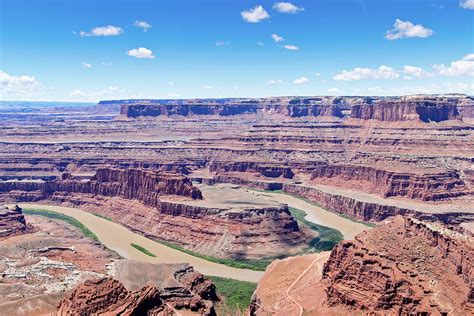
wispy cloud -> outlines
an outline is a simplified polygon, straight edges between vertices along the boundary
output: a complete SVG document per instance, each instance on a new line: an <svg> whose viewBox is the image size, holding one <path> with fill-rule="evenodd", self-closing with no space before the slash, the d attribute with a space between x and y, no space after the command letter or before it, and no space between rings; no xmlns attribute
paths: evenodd
<svg viewBox="0 0 474 316"><path fill-rule="evenodd" d="M341 90L337 88L333 87L335 88L330 88L327 90L328 92L333 94L337 94L341 93Z"/></svg>
<svg viewBox="0 0 474 316"><path fill-rule="evenodd" d="M474 10L474 0L461 0L459 4L462 8Z"/></svg>
<svg viewBox="0 0 474 316"><path fill-rule="evenodd" d="M92 68L92 65L88 63L84 62L81 63L83 69L84 68Z"/></svg>
<svg viewBox="0 0 474 316"><path fill-rule="evenodd" d="M304 77L299 77L301 78L298 78L294 80L293 81L294 84L302 84L306 83L310 81L308 78Z"/></svg>
<svg viewBox="0 0 474 316"><path fill-rule="evenodd" d="M205 84L204 86L203 84L203 88L206 89L210 89L208 90L215 88L213 86Z"/></svg>
<svg viewBox="0 0 474 316"><path fill-rule="evenodd" d="M129 50L127 53L128 55L136 58L145 59L155 59L155 57L152 52L152 51L148 49L143 47L139 47L139 48Z"/></svg>
<svg viewBox="0 0 474 316"><path fill-rule="evenodd" d="M88 101L95 101L100 99L103 98L115 96L125 92L125 90L118 88L120 87L114 86L109 86L108 88L100 90L92 91L86 91L79 89L75 89L69 92L69 96L74 98L75 100Z"/></svg>
<svg viewBox="0 0 474 316"><path fill-rule="evenodd" d="M284 48L288 50L296 51L299 50L299 47L294 45L285 45Z"/></svg>
<svg viewBox="0 0 474 316"><path fill-rule="evenodd" d="M400 75L396 69L383 65L378 68L374 69L357 67L352 70L344 70L333 77L334 80L339 81L352 81L372 79L396 79L400 78Z"/></svg>
<svg viewBox="0 0 474 316"><path fill-rule="evenodd" d="M123 33L123 29L119 27L111 25L107 25L109 26L97 27L93 28L90 32L86 32L82 31L79 33L81 37L100 36L115 36L119 35Z"/></svg>
<svg viewBox="0 0 474 316"><path fill-rule="evenodd" d="M415 38L413 37L425 38L430 36L434 33L431 29L427 28L420 24L416 25L409 21L403 21L397 18L392 29L386 32L385 39L392 40L404 38Z"/></svg>
<svg viewBox="0 0 474 316"><path fill-rule="evenodd" d="M245 10L241 12L241 15L244 20L245 21L249 23L257 23L261 22L261 21L269 18L270 16L266 10L264 9L262 5L258 5L253 8L249 10Z"/></svg>
<svg viewBox="0 0 474 316"><path fill-rule="evenodd" d="M277 80L270 80L265 83L268 85L280 85L284 83L284 81L279 79Z"/></svg>
<svg viewBox="0 0 474 316"><path fill-rule="evenodd" d="M146 31L152 27L152 25L145 21L142 21L136 20L134 24L135 27L142 28L144 32L148 32Z"/></svg>
<svg viewBox="0 0 474 316"><path fill-rule="evenodd" d="M284 39L284 38L276 34L272 34L271 36L273 40L277 43L283 41Z"/></svg>
<svg viewBox="0 0 474 316"><path fill-rule="evenodd" d="M274 9L281 13L290 13L295 14L301 11L304 11L304 8L296 6L296 5L290 2L278 2L273 5L273 7Z"/></svg>
<svg viewBox="0 0 474 316"><path fill-rule="evenodd" d="M230 44L230 42L226 41L217 41L216 44L216 46L225 46Z"/></svg>

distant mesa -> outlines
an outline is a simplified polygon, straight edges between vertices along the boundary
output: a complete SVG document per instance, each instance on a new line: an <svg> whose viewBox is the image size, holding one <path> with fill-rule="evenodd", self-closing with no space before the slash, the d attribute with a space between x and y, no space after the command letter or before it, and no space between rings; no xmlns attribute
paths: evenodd
<svg viewBox="0 0 474 316"><path fill-rule="evenodd" d="M462 118L462 111L465 110L465 117L473 117L473 99L467 96L453 94L455 95L420 95L403 97L280 97L251 99L237 98L207 99L136 99L99 101L100 106L121 105L120 115L130 118L147 117L194 116L204 115L225 117L238 115L279 116L292 118L305 117L335 117L342 118L346 116L364 120L374 120L395 122L400 121L440 122L450 120L457 120Z"/></svg>

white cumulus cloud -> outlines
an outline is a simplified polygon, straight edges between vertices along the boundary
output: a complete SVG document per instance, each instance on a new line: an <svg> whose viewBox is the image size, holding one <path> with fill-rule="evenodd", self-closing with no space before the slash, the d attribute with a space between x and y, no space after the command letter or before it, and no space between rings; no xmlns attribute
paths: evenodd
<svg viewBox="0 0 474 316"><path fill-rule="evenodd" d="M285 45L284 48L288 50L296 51L299 50L299 47L294 45Z"/></svg>
<svg viewBox="0 0 474 316"><path fill-rule="evenodd" d="M404 21L397 19L392 29L386 32L385 39L392 40L404 38L411 38L416 37L425 38L431 36L434 32L430 29L425 27L420 24L416 25L409 21Z"/></svg>
<svg viewBox="0 0 474 316"><path fill-rule="evenodd" d="M82 64L81 62L82 68L92 68L92 65L86 62L82 62Z"/></svg>
<svg viewBox="0 0 474 316"><path fill-rule="evenodd" d="M293 81L294 84L303 84L309 82L309 79L305 77L301 77L299 78L298 78L294 80Z"/></svg>
<svg viewBox="0 0 474 316"><path fill-rule="evenodd" d="M474 76L474 54L471 53L465 56L460 60L452 61L448 67L443 64L439 65L434 65L433 67L440 75L453 76Z"/></svg>
<svg viewBox="0 0 474 316"><path fill-rule="evenodd" d="M304 10L304 8L296 6L296 5L290 2L278 2L273 5L273 7L274 9L281 13L291 13L295 14L299 12Z"/></svg>
<svg viewBox="0 0 474 316"><path fill-rule="evenodd" d="M111 25L107 25L109 26L97 27L93 28L90 32L86 32L82 31L79 33L81 37L88 36L86 37L93 36L115 36L119 35L123 33L123 29L119 27Z"/></svg>
<svg viewBox="0 0 474 316"><path fill-rule="evenodd" d="M213 86L205 84L203 87L205 89L213 89Z"/></svg>
<svg viewBox="0 0 474 316"><path fill-rule="evenodd" d="M145 32L152 27L148 22L144 21L142 21L136 20L134 24L135 28L136 27L142 28L144 32Z"/></svg>
<svg viewBox="0 0 474 316"><path fill-rule="evenodd" d="M270 17L268 13L263 7L262 5L258 5L253 8L249 10L245 10L241 12L241 15L244 20L249 23L258 23L261 21Z"/></svg>
<svg viewBox="0 0 474 316"><path fill-rule="evenodd" d="M461 0L459 4L462 8L474 10L474 0Z"/></svg>
<svg viewBox="0 0 474 316"><path fill-rule="evenodd" d="M335 81L351 81L373 79L399 79L400 75L397 70L388 66L382 65L378 68L374 69L357 67L352 70L344 70L332 77Z"/></svg>
<svg viewBox="0 0 474 316"><path fill-rule="evenodd" d="M148 49L143 47L139 47L139 48L129 50L127 53L128 55L136 58L147 59L154 59L155 57L152 52L152 51Z"/></svg>
<svg viewBox="0 0 474 316"><path fill-rule="evenodd" d="M328 91L329 93L338 94L342 91L341 90L337 88L329 88Z"/></svg>
<svg viewBox="0 0 474 316"><path fill-rule="evenodd" d="M402 72L406 75L402 78L404 79L423 78L427 78L432 77L432 74L419 67L404 65Z"/></svg>
<svg viewBox="0 0 474 316"><path fill-rule="evenodd" d="M27 95L31 95L39 92L40 87L39 83L34 76L29 76L25 75L17 76L11 75L5 72L0 70L0 96L8 96L19 97Z"/></svg>
<svg viewBox="0 0 474 316"><path fill-rule="evenodd" d="M271 36L274 41L278 43L279 42L283 41L284 39L284 38L276 34L272 34Z"/></svg>

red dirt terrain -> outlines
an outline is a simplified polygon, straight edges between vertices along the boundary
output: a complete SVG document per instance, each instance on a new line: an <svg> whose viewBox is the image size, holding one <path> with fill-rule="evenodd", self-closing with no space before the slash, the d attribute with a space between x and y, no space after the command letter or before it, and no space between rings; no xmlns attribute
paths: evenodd
<svg viewBox="0 0 474 316"><path fill-rule="evenodd" d="M393 97L282 97L251 99L124 100L100 102L97 106L64 108L52 107L27 109L7 107L0 112L6 118L0 122L0 202L36 202L75 206L117 222L129 229L153 239L168 242L200 254L229 259L257 259L298 254L318 235L296 221L287 205L278 203L267 194L252 195L246 189L270 190L296 196L338 215L377 224L377 228L358 235L356 240L339 243L330 254L316 254L277 261L270 265L255 294L251 310L258 315L291 314L408 314L421 313L462 315L473 313L473 293L472 269L474 222L474 100L470 96L452 94ZM61 305L61 313L73 313L82 308L113 313L126 312L171 313L179 308L165 294L168 287L159 282L151 286L144 281L132 287L124 279L104 273L104 266L114 255L91 244L90 253L98 254L97 266L82 268L83 260L73 263L75 270L97 269L99 276L77 288ZM35 236L48 227L34 225L38 232L30 229L17 211L0 211L0 236L7 237L4 242L22 242L17 237ZM167 270L165 285L179 283L188 290L182 310L212 314L211 299L201 296L171 270ZM54 266L43 272L60 280L67 273ZM21 273L15 270L10 275L19 287L27 287L18 280ZM83 299L97 295L96 303L88 306ZM8 270L22 264L5 260ZM343 225L333 220L327 226Z"/></svg>
<svg viewBox="0 0 474 316"><path fill-rule="evenodd" d="M441 225L398 216L372 230L359 234L354 241L343 241L333 249L329 256L324 254L296 257L274 262L267 270L254 295L251 311L252 315L271 315L276 314L305 315L376 314L404 315L413 314L424 314L468 315L474 312L473 290L474 244L473 239Z"/></svg>

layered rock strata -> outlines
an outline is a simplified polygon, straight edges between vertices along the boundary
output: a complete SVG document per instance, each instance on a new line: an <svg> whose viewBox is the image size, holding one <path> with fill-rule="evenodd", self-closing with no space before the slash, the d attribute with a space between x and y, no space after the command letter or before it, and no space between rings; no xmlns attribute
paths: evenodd
<svg viewBox="0 0 474 316"><path fill-rule="evenodd" d="M474 241L470 238L457 233L443 227L421 222L413 219L397 217L389 224L358 235L355 241L347 241L337 245L333 250L323 269L323 281L327 283L327 304L331 306L345 305L355 309L370 312L378 312L387 311L400 314L428 313L467 314L474 312L474 301L471 294L473 290L474 256Z"/></svg>
<svg viewBox="0 0 474 316"><path fill-rule="evenodd" d="M296 314L303 310L305 315L469 315L474 312L473 289L473 260L474 242L472 237L453 231L445 226L398 216L375 228L357 235L355 240L341 242L328 254L308 255L275 261L268 268L254 293L250 310L252 315L283 315Z"/></svg>
<svg viewBox="0 0 474 316"><path fill-rule="evenodd" d="M461 118L456 105L452 103L446 103L414 100L412 101L399 100L395 101L384 101L376 103L372 105L365 104L363 105L354 105L351 110L351 117L364 120L369 120L390 121L394 122L399 121L413 121L431 122L429 121L439 122L448 120L459 119Z"/></svg>
<svg viewBox="0 0 474 316"><path fill-rule="evenodd" d="M8 237L17 235L25 233L32 230L32 226L27 224L20 207L16 206L12 208L8 208L4 206L0 206L0 240Z"/></svg>
<svg viewBox="0 0 474 316"><path fill-rule="evenodd" d="M129 118L171 116L175 115L184 116L208 115L227 117L225 116L246 115L280 115L290 117L311 117L326 116L343 117L343 100L335 98L276 98L272 99L224 99L180 100L130 100L112 101L122 105L120 114ZM364 100L361 102L368 102Z"/></svg>
<svg viewBox="0 0 474 316"><path fill-rule="evenodd" d="M156 207L160 205L160 196L169 195L175 195L193 199L202 199L202 194L192 183L189 179L181 175L165 174L154 171L138 169L131 169L123 170L110 168L98 169L96 173L90 180L82 180L72 179L70 175L66 173L62 174L61 179L46 181L22 181L0 182L0 192L18 191L33 192L32 199L46 199L57 192L86 193L90 194L114 197L121 197L127 199L136 199L146 205ZM25 200L21 201L29 201L25 195Z"/></svg>
<svg viewBox="0 0 474 316"><path fill-rule="evenodd" d="M400 196L412 199L417 199L427 201L433 201L442 200L469 194L470 192L465 183L460 177L459 173L455 171L432 171L428 170L422 173L418 174L406 172L392 171L367 166L353 165L339 165L319 164L312 167L310 171L312 182L348 188L357 188L361 191L371 193L376 193L384 197Z"/></svg>
<svg viewBox="0 0 474 316"><path fill-rule="evenodd" d="M248 201L243 204L232 197L226 202L217 204L203 198L202 192L192 184L190 180L180 175L162 175L155 172L130 169L125 171L113 169L100 169L91 180L76 180L65 174L62 179L50 181L22 181L0 182L1 200L24 202L42 201L77 206L92 212L112 219L137 232L152 238L167 241L204 254L228 258L260 258L264 255L269 257L300 251L305 245L305 240L312 233L302 232L290 213L287 206L276 203L254 205ZM219 200L219 191L215 191L214 198Z"/></svg>
<svg viewBox="0 0 474 316"><path fill-rule="evenodd" d="M128 283L128 288L122 282L110 277L87 280L79 286L59 303L57 315L94 314L127 315L180 315L184 313L192 315L215 315L214 304L219 300L215 291L215 287L209 280L186 264L176 266L170 265L155 265L138 262L122 261L120 271L116 273ZM133 275L140 280L148 280L146 283L130 279ZM146 271L150 271L152 275L145 275ZM122 271L126 269L131 270L132 266L134 271Z"/></svg>

